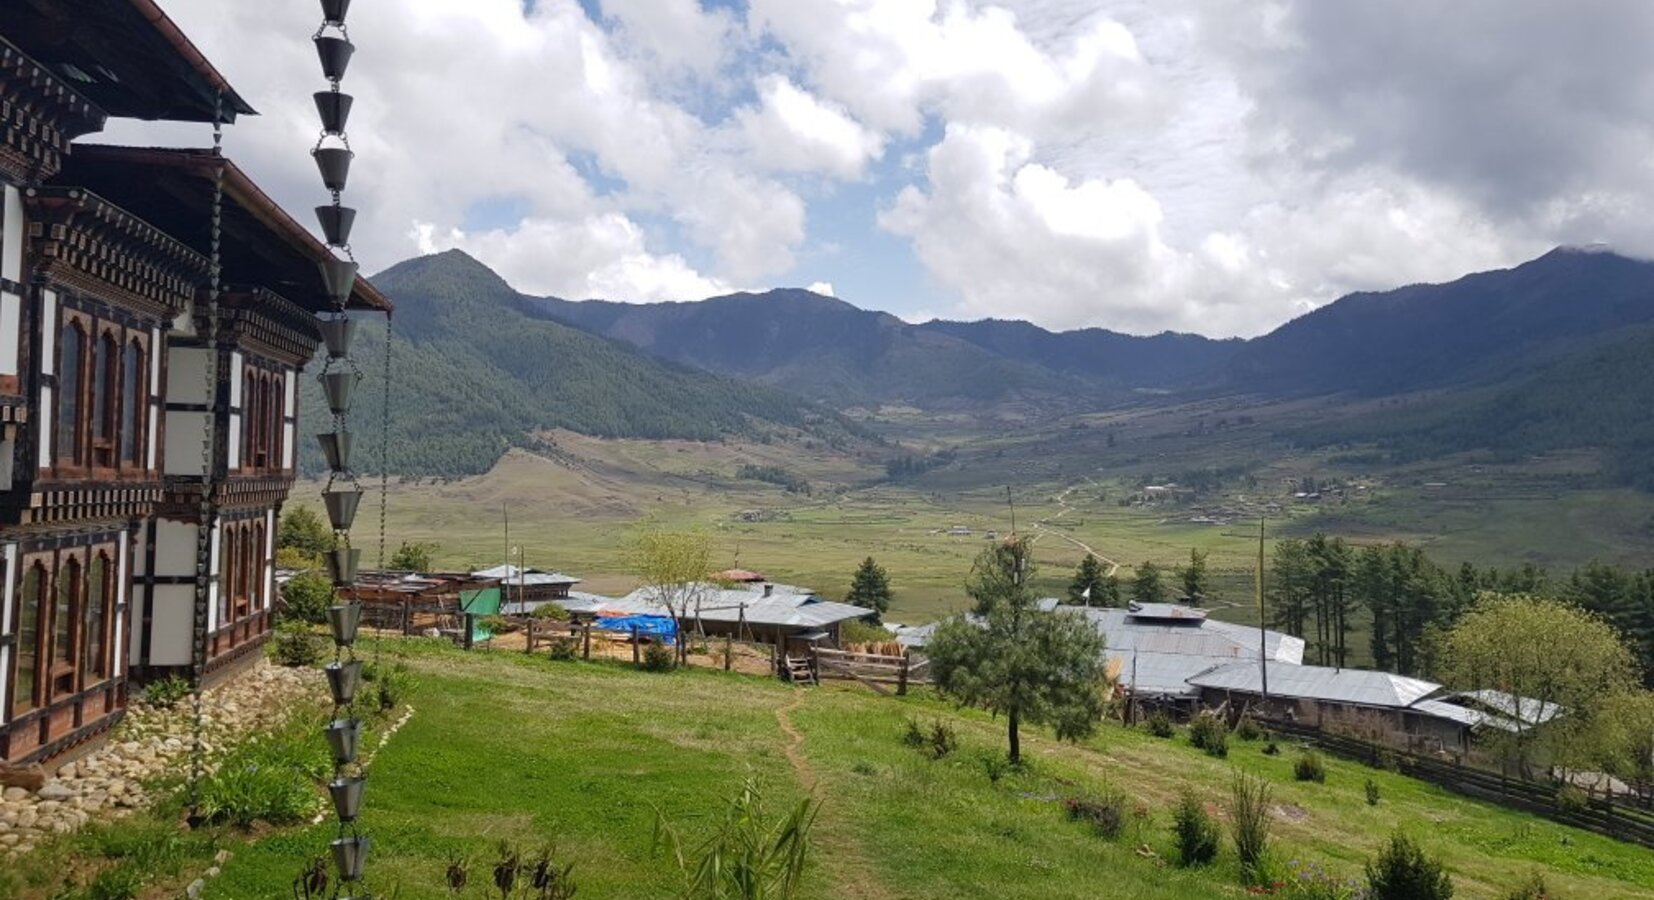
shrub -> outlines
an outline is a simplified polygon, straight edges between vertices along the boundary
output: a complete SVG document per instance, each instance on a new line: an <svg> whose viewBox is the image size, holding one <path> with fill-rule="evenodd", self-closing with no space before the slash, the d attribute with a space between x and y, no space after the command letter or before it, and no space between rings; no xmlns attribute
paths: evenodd
<svg viewBox="0 0 1654 900"><path fill-rule="evenodd" d="M305 571L294 576L280 589L283 602L281 618L286 621L293 621L311 624L321 624L326 622L326 609L334 603L333 587L329 579L317 571Z"/></svg>
<svg viewBox="0 0 1654 900"><path fill-rule="evenodd" d="M1144 726L1150 735L1160 738L1172 738L1175 733L1175 726L1170 716L1163 711L1156 710L1146 718Z"/></svg>
<svg viewBox="0 0 1654 900"><path fill-rule="evenodd" d="M1205 751L1208 755L1224 759L1227 755L1227 728L1221 717L1208 713L1201 713L1191 720L1189 735L1192 745Z"/></svg>
<svg viewBox="0 0 1654 900"><path fill-rule="evenodd" d="M288 621L276 627L271 644L271 656L279 665L295 668L314 666L322 662L324 651L321 639L309 631L308 626L296 621Z"/></svg>
<svg viewBox="0 0 1654 900"><path fill-rule="evenodd" d="M1241 717L1234 731L1235 736L1240 740L1250 742L1258 740L1263 736L1262 729L1249 713Z"/></svg>
<svg viewBox="0 0 1654 900"><path fill-rule="evenodd" d="M1173 812L1173 830L1178 851L1178 862L1184 866L1204 865L1211 862L1218 852L1220 836L1217 825L1206 811L1203 804L1193 793L1184 792Z"/></svg>
<svg viewBox="0 0 1654 900"><path fill-rule="evenodd" d="M170 675L146 686L143 697L150 705L161 708L172 708L192 693L193 687L187 679L177 675Z"/></svg>
<svg viewBox="0 0 1654 900"><path fill-rule="evenodd" d="M917 749L923 747L927 742L926 733L916 719L908 718L905 723L904 733L902 738L904 745Z"/></svg>
<svg viewBox="0 0 1654 900"><path fill-rule="evenodd" d="M578 642L571 638L555 638L548 641L548 655L550 659L560 661L572 661L578 657Z"/></svg>
<svg viewBox="0 0 1654 900"><path fill-rule="evenodd" d="M957 737L954 729L938 719L933 725L930 732L928 742L928 752L933 759L941 759L948 755L957 748Z"/></svg>
<svg viewBox="0 0 1654 900"><path fill-rule="evenodd" d="M1294 776L1297 781L1312 781L1319 784L1325 782L1326 775L1324 765L1319 755L1313 751L1306 751L1298 757L1294 764Z"/></svg>
<svg viewBox="0 0 1654 900"><path fill-rule="evenodd" d="M988 752L983 755L982 764L985 772L991 784L997 784L1009 770L1010 766L1007 759L995 752Z"/></svg>
<svg viewBox="0 0 1654 900"><path fill-rule="evenodd" d="M1264 755L1271 756L1276 756L1280 754L1280 749L1277 743L1270 741L1262 751Z"/></svg>
<svg viewBox="0 0 1654 900"><path fill-rule="evenodd" d="M91 900L136 900L144 884L144 873L133 866L119 865L99 872L88 887L88 895Z"/></svg>
<svg viewBox="0 0 1654 900"><path fill-rule="evenodd" d="M1380 790L1378 784L1371 779L1367 779L1365 783L1365 793L1366 801L1369 806L1374 806L1378 805L1380 798Z"/></svg>
<svg viewBox="0 0 1654 900"><path fill-rule="evenodd" d="M1453 894L1452 884L1440 861L1426 855L1420 846L1398 830L1380 850L1377 858L1366 865L1366 873L1370 896L1374 900L1449 900Z"/></svg>
<svg viewBox="0 0 1654 900"><path fill-rule="evenodd" d="M417 680L404 663L399 661L387 668L372 664L364 669L373 671L373 677L369 679L374 685L374 698L380 712L388 712L400 704L416 688Z"/></svg>
<svg viewBox="0 0 1654 900"><path fill-rule="evenodd" d="M1540 873L1535 872L1520 886L1503 895L1503 900L1560 900L1560 896L1551 890Z"/></svg>
<svg viewBox="0 0 1654 900"><path fill-rule="evenodd" d="M860 619L852 619L842 623L840 627L840 645L879 644L889 642L895 639L895 634L882 626Z"/></svg>
<svg viewBox="0 0 1654 900"><path fill-rule="evenodd" d="M668 672L675 668L676 663L675 654L664 642L655 641L648 644L642 654L642 667L645 671L654 672Z"/></svg>
<svg viewBox="0 0 1654 900"><path fill-rule="evenodd" d="M1124 794L1112 789L1107 789L1093 797L1071 797L1063 801L1069 820L1088 822L1099 835L1110 840L1119 836L1127 822L1127 799Z"/></svg>
<svg viewBox="0 0 1654 900"><path fill-rule="evenodd" d="M200 813L206 822L247 828L260 821L280 826L304 822L322 806L315 784L331 771L330 758L323 742L315 740L316 723L299 716L274 733L252 739L227 755L214 773L203 780L200 789Z"/></svg>
<svg viewBox="0 0 1654 900"><path fill-rule="evenodd" d="M1270 825L1269 813L1270 789L1268 782L1261 778L1237 770L1234 775L1230 813L1232 835L1240 862L1249 879L1255 880L1268 849Z"/></svg>
<svg viewBox="0 0 1654 900"><path fill-rule="evenodd" d="M1375 767L1384 771L1395 772L1399 772L1400 768L1397 756L1394 752L1388 749L1380 749L1376 752L1374 763Z"/></svg>
<svg viewBox="0 0 1654 900"><path fill-rule="evenodd" d="M1559 811L1570 814L1577 814L1586 811L1588 807L1588 798L1584 791L1574 785L1565 785L1557 791L1555 799L1556 806Z"/></svg>
<svg viewBox="0 0 1654 900"><path fill-rule="evenodd" d="M797 895L812 841L811 831L820 803L805 797L779 819L772 819L765 810L758 787L750 780L731 801L716 830L698 845L687 846L675 827L657 809L653 845L668 848L685 879L684 896L695 898L742 898L746 900L790 900Z"/></svg>
<svg viewBox="0 0 1654 900"><path fill-rule="evenodd" d="M488 615L481 618L477 623L483 628L495 635L509 634L521 630L522 626L516 619L499 615Z"/></svg>
<svg viewBox="0 0 1654 900"><path fill-rule="evenodd" d="M1365 900L1366 894L1365 886L1359 878L1340 876L1326 870L1316 863L1312 862L1289 873L1281 890L1277 892L1295 900Z"/></svg>
<svg viewBox="0 0 1654 900"><path fill-rule="evenodd" d="M571 620L571 615L561 604L546 602L536 606L531 613L531 617L537 620L566 621Z"/></svg>

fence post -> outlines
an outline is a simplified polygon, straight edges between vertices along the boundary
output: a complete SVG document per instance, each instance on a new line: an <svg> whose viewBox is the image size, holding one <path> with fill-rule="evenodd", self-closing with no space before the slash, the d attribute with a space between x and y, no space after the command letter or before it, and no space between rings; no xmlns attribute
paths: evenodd
<svg viewBox="0 0 1654 900"><path fill-rule="evenodd" d="M401 615L401 629L404 637L411 635L411 621L410 606L411 600L405 599L402 604Z"/></svg>
<svg viewBox="0 0 1654 900"><path fill-rule="evenodd" d="M637 625L631 626L631 638L633 662L635 667L640 666L640 654Z"/></svg>
<svg viewBox="0 0 1654 900"><path fill-rule="evenodd" d="M464 649L469 650L473 649L474 639L474 614L468 612L463 615L462 620L463 633L462 638Z"/></svg>
<svg viewBox="0 0 1654 900"><path fill-rule="evenodd" d="M589 661L591 649L591 622L587 621L583 627L583 659Z"/></svg>
<svg viewBox="0 0 1654 900"><path fill-rule="evenodd" d="M732 635L726 634L726 640L724 656L724 669L727 673L732 667Z"/></svg>
<svg viewBox="0 0 1654 900"><path fill-rule="evenodd" d="M780 678L781 672L778 644L771 644L771 664L772 674L776 677Z"/></svg>
<svg viewBox="0 0 1654 900"><path fill-rule="evenodd" d="M535 620L530 616L527 627L527 643L525 652L531 655L534 651L536 634L535 633Z"/></svg>
<svg viewBox="0 0 1654 900"><path fill-rule="evenodd" d="M897 696L905 696L907 691L910 661L908 656L904 653L902 657L902 662L898 674L898 681Z"/></svg>

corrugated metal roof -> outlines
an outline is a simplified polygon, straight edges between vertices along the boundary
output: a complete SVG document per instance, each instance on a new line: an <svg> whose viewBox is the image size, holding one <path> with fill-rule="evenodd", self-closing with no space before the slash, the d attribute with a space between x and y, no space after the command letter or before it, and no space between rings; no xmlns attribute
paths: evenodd
<svg viewBox="0 0 1654 900"><path fill-rule="evenodd" d="M1127 608L1128 613L1134 617L1149 619L1194 620L1203 620L1207 618L1207 611L1183 605L1164 603L1130 603Z"/></svg>
<svg viewBox="0 0 1654 900"><path fill-rule="evenodd" d="M1439 700L1421 700L1412 705L1411 710L1427 715L1456 722L1468 727L1492 727L1515 733L1517 726L1505 718Z"/></svg>
<svg viewBox="0 0 1654 900"><path fill-rule="evenodd" d="M1440 689L1440 684L1409 677L1367 670L1269 663L1267 667L1269 694L1278 696L1318 700L1364 706L1390 708L1406 708ZM1226 690L1257 694L1262 691L1260 666L1254 662L1219 666L1189 678L1188 683L1201 689Z"/></svg>
<svg viewBox="0 0 1654 900"><path fill-rule="evenodd" d="M847 604L824 600L809 589L786 585L757 585L736 589L723 589L711 584L704 584L697 603L690 604L690 618L698 617L705 622L736 623L744 619L749 625L819 628L872 614L870 610ZM667 615L666 607L656 600L653 588L644 587L625 596L602 604L601 609L636 614Z"/></svg>
<svg viewBox="0 0 1654 900"><path fill-rule="evenodd" d="M1120 659L1120 685L1143 696L1192 697L1200 692L1187 679L1217 665L1260 658L1260 628L1208 619L1202 611L1171 604L1147 604L1136 610L1129 608L1086 608L1075 610L1092 621L1105 637L1107 659ZM1262 645L1273 661L1296 664L1302 661L1304 640L1266 629L1262 633Z"/></svg>
<svg viewBox="0 0 1654 900"><path fill-rule="evenodd" d="M472 572L473 577L502 580L512 585L535 586L558 585L570 585L580 583L581 579L558 572L543 572L533 569L523 570L509 564Z"/></svg>
<svg viewBox="0 0 1654 900"><path fill-rule="evenodd" d="M1541 724L1555 718L1563 709L1557 705L1530 698L1520 698L1505 692L1485 689L1481 690L1449 694L1441 699L1448 701L1465 699L1486 707L1508 718L1517 719L1527 724Z"/></svg>

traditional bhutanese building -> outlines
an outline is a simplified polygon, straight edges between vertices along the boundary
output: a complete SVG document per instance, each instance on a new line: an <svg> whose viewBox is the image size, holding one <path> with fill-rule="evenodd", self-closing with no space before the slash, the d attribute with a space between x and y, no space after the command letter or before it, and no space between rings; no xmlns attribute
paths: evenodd
<svg viewBox="0 0 1654 900"><path fill-rule="evenodd" d="M229 160L209 152L70 145L113 117L205 123L254 112L151 0L9 0L0 6L0 382L0 766L49 760L105 734L124 712L130 678L203 667L209 678L231 671L263 642L270 628L275 518L292 484L296 454L297 376L320 340L315 312L328 307L317 263L330 252L269 199ZM210 320L213 184L222 166L221 293L216 320ZM359 278L352 308L389 310L386 300ZM197 576L207 578L208 603L198 610ZM207 472L213 487L205 522L201 500ZM215 381L207 382L209 356L217 358ZM209 417L215 442L204 441Z"/></svg>

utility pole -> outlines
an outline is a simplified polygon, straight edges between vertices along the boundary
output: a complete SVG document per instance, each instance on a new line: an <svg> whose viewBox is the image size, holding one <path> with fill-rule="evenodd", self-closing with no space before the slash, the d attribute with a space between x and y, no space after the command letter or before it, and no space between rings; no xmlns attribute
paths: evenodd
<svg viewBox="0 0 1654 900"><path fill-rule="evenodd" d="M1256 591L1258 607L1260 615L1260 664L1262 695L1262 700L1267 703L1268 697L1267 662L1268 661L1266 620L1264 601L1264 570L1265 556L1264 552L1265 516L1260 515L1258 554L1258 565L1256 577Z"/></svg>

